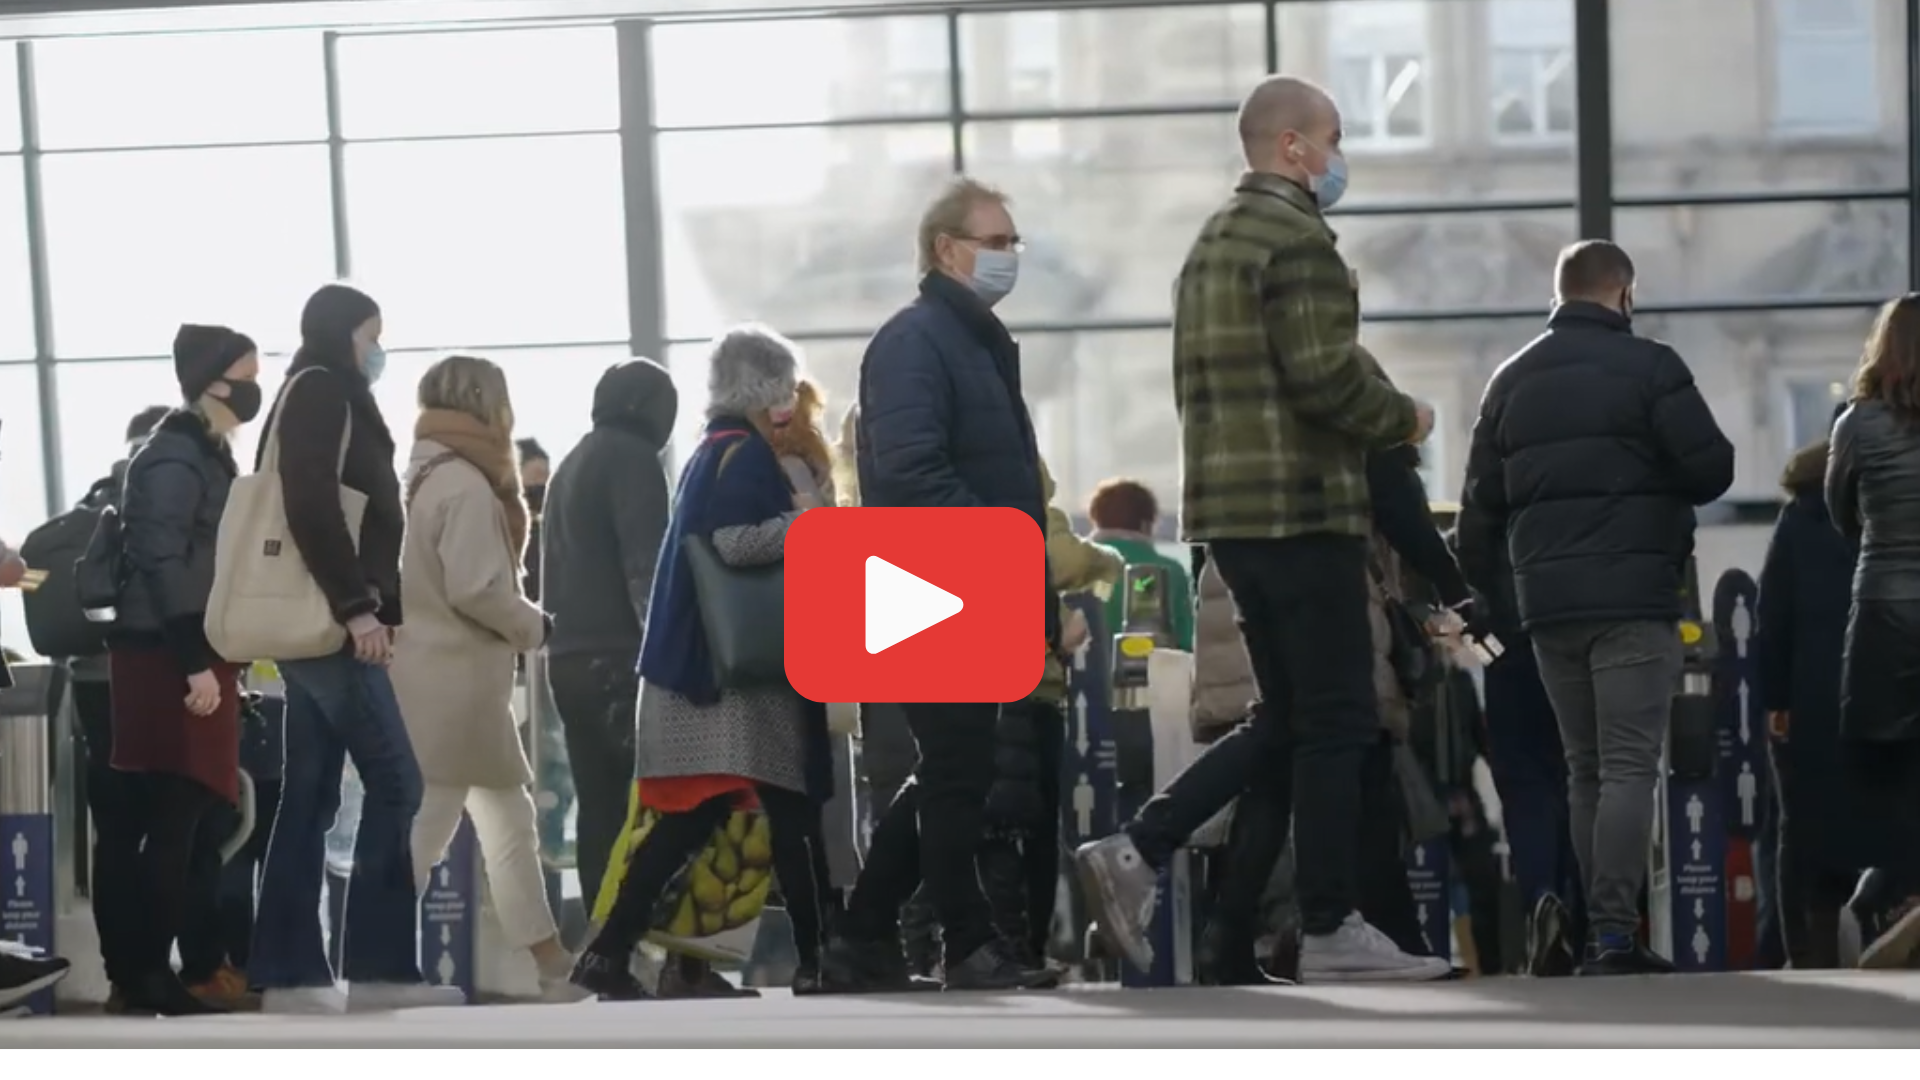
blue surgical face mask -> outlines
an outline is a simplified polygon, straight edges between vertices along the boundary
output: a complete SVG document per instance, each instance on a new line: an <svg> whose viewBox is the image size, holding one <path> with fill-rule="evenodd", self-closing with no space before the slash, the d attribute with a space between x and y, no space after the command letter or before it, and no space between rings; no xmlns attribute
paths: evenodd
<svg viewBox="0 0 1920 1080"><path fill-rule="evenodd" d="M369 383L373 384L378 382L385 369L387 357L383 347L377 343L370 343L366 348L363 360L363 371Z"/></svg>
<svg viewBox="0 0 1920 1080"><path fill-rule="evenodd" d="M1017 283L1019 268L1019 256L1016 252L988 249L981 249L976 252L975 265L971 278L971 286L982 301L991 307L1009 294Z"/></svg>
<svg viewBox="0 0 1920 1080"><path fill-rule="evenodd" d="M1309 177L1309 187L1322 210L1332 208L1343 196L1348 186L1348 166L1343 154L1337 151L1327 152L1326 172Z"/></svg>

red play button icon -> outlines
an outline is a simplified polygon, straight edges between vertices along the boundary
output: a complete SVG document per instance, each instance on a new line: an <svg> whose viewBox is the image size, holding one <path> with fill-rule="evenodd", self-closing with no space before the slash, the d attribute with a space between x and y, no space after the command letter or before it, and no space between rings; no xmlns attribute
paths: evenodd
<svg viewBox="0 0 1920 1080"><path fill-rule="evenodd" d="M1045 548L1040 529L1027 514L1008 508L820 508L803 513L788 530L785 545L785 668L791 684L803 697L822 702L1007 702L1024 699L1037 687L1045 660Z"/></svg>

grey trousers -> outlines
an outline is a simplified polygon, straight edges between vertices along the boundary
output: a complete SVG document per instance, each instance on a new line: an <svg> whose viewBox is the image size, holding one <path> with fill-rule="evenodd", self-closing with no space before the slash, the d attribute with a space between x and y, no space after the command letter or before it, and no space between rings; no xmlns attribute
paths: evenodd
<svg viewBox="0 0 1920 1080"><path fill-rule="evenodd" d="M1587 898L1590 932L1595 937L1634 933L1639 923L1639 894L1645 880L1662 755L1682 661L1682 647L1675 623L1658 621L1572 622L1536 628L1531 637L1545 687L1558 721L1568 763L1571 831Z"/></svg>

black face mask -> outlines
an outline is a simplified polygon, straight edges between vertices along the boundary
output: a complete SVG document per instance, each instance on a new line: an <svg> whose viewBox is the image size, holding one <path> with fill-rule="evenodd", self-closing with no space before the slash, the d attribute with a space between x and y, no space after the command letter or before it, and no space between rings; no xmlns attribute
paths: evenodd
<svg viewBox="0 0 1920 1080"><path fill-rule="evenodd" d="M525 501L530 511L536 514L541 512L544 500L545 485L533 485L525 488L523 493Z"/></svg>
<svg viewBox="0 0 1920 1080"><path fill-rule="evenodd" d="M259 383L249 380L237 380L227 382L229 390L228 396L222 400L224 404L233 414L237 420L244 424L252 421L258 416L263 402L263 396Z"/></svg>

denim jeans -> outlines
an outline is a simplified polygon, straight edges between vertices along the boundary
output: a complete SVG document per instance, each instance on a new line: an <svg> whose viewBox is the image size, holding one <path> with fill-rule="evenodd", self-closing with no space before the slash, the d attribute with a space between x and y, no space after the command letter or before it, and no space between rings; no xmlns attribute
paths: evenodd
<svg viewBox="0 0 1920 1080"><path fill-rule="evenodd" d="M334 981L320 922L326 835L339 809L344 762L350 756L365 787L365 803L357 834L345 918L342 978L350 982L418 983L417 899L409 837L423 794L423 783L387 672L342 653L319 659L279 663L287 689L284 780L264 867L248 974L251 984L262 989L324 986Z"/></svg>

